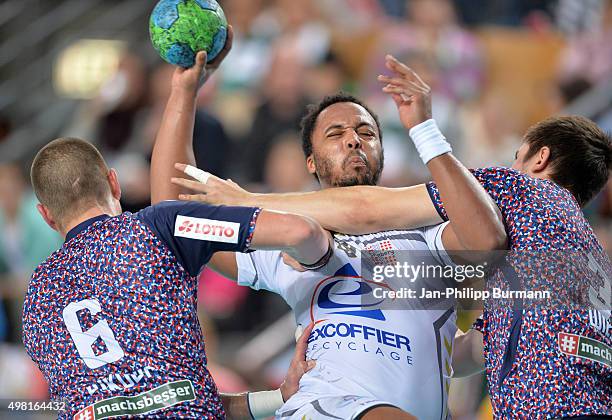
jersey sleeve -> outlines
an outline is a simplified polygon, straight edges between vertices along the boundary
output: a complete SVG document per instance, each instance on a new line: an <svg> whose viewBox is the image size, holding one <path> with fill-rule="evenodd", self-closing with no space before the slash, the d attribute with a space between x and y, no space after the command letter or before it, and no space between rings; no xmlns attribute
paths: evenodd
<svg viewBox="0 0 612 420"><path fill-rule="evenodd" d="M473 329L482 333L484 333L485 327L485 323L483 318L483 314L481 314L473 323L471 327L471 329Z"/></svg>
<svg viewBox="0 0 612 420"><path fill-rule="evenodd" d="M512 199L516 189L521 173L514 169L501 167L492 167L488 168L482 168L470 170L492 198L499 208L502 209L505 203ZM428 182L426 186L432 201L441 218L446 221L448 217L442 201L437 187L434 182Z"/></svg>
<svg viewBox="0 0 612 420"><path fill-rule="evenodd" d="M437 262L443 265L455 265L450 257L445 250L442 239L442 234L444 230L450 222L446 222L436 225L422 228L423 235L428 248L430 250Z"/></svg>
<svg viewBox="0 0 612 420"><path fill-rule="evenodd" d="M208 262L214 252L221 251L245 252L249 249L256 222L261 209L248 207L213 206L201 203L177 201L166 201L140 211L137 216L145 224L170 248L180 263L191 276L196 276L204 265Z"/></svg>
<svg viewBox="0 0 612 420"><path fill-rule="evenodd" d="M281 264L283 264L282 255L280 251L265 251L256 251L246 254L236 254L236 260L238 268L238 275L237 284L250 287L255 290L264 289L284 296L285 289L279 279L278 270Z"/></svg>

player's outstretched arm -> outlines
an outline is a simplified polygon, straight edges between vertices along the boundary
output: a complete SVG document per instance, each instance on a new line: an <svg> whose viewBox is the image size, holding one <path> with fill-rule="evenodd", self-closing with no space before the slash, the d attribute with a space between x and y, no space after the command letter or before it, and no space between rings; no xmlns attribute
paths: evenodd
<svg viewBox="0 0 612 420"><path fill-rule="evenodd" d="M187 162L195 165L195 159L193 151L193 135L196 107L196 98L198 90L209 76L218 68L231 49L233 37L233 32L231 24L228 28L228 36L224 48L213 62L206 64L206 52L197 53L195 66L188 69L177 67L173 75L170 95L162 119L153 150L151 165L151 200L153 204L166 200L177 199L182 187L170 183L171 177L178 175L173 165L177 161ZM235 280L237 276L237 269L234 254L229 252L217 252L212 256L209 266L216 271L229 278Z"/></svg>
<svg viewBox="0 0 612 420"><path fill-rule="evenodd" d="M303 193L269 194L257 194L248 192L233 182L221 179L209 173L204 173L205 184L200 176L198 181L181 178L173 178L172 182L180 188L190 190L193 194L182 194L178 197L183 200L199 201L217 205L232 205L253 206L305 215L314 219L328 230L352 234L362 234L387 230L416 228L436 224L442 221L430 198L425 185L420 185L403 188L388 188L368 186L358 186L342 188L331 188L319 191ZM189 169L187 165L180 163L175 165L177 170L192 175L195 168Z"/></svg>
<svg viewBox="0 0 612 420"><path fill-rule="evenodd" d="M431 172L445 206L450 222L449 228L445 229L443 236L444 245L447 250L484 250L505 249L507 239L500 211L482 186L463 164L452 155L450 146L432 118L431 101L431 89L414 71L390 55L386 55L386 67L392 72L392 76L379 75L378 80L386 85L381 90L391 96L397 106L402 124L407 129L421 158Z"/></svg>
<svg viewBox="0 0 612 420"><path fill-rule="evenodd" d="M263 210L259 216L253 235L251 247L255 249L263 250L267 249L282 250L294 258L307 268L314 269L326 264L330 257L333 249L330 233L322 228L316 221L306 216L267 210Z"/></svg>
<svg viewBox="0 0 612 420"><path fill-rule="evenodd" d="M293 358L284 381L279 390L236 394L221 394L222 399L226 414L228 419L253 419L264 418L273 416L276 410L281 407L283 403L296 393L299 387L299 381L304 374L314 368L316 363L314 360L306 360L306 355L308 339L313 327L313 323L306 328L297 342Z"/></svg>
<svg viewBox="0 0 612 420"><path fill-rule="evenodd" d="M178 161L195 164L195 158L193 152L193 134L195 118L197 92L206 80L219 66L231 49L233 37L232 27L228 25L228 34L225 46L216 58L210 63L206 63L206 51L197 52L195 65L188 69L177 67L172 78L171 94L168 100L156 138L151 161L151 199L152 205L165 200L176 199L181 191L180 187L171 183L170 179L178 174L174 168L174 163Z"/></svg>

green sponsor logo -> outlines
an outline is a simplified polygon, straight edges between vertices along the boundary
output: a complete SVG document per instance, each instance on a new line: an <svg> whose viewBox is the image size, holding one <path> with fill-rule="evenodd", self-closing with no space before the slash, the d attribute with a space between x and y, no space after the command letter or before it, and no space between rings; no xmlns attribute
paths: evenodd
<svg viewBox="0 0 612 420"><path fill-rule="evenodd" d="M121 396L115 397L97 402L78 413L74 418L80 420L96 420L129 415L140 415L150 413L162 409L173 406L182 402L195 400L195 393L191 380L182 380L180 381L170 382L149 391L131 397Z"/></svg>
<svg viewBox="0 0 612 420"><path fill-rule="evenodd" d="M606 365L609 367L612 367L612 349L605 344L599 341L585 337L581 336L580 339L578 349L577 356L597 361Z"/></svg>
<svg viewBox="0 0 612 420"><path fill-rule="evenodd" d="M600 341L590 338L574 334L563 333L559 333L558 340L559 349L565 354L599 362L609 367L612 367L612 348L604 343Z"/></svg>

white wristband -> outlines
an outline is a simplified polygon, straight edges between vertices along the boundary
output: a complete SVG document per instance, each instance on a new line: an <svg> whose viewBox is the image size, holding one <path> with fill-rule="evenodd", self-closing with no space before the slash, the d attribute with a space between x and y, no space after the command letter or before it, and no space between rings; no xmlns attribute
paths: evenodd
<svg viewBox="0 0 612 420"><path fill-rule="evenodd" d="M200 183L205 184L206 184L211 175L211 174L207 172L190 165L186 165L186 169L185 167L184 173L200 182Z"/></svg>
<svg viewBox="0 0 612 420"><path fill-rule="evenodd" d="M272 391L267 391L249 392L247 396L248 405L251 415L254 419L265 418L274 416L276 411L284 404L284 401L280 389Z"/></svg>
<svg viewBox="0 0 612 420"><path fill-rule="evenodd" d="M450 144L446 140L446 139L439 129L434 119L430 119L421 123L410 129L409 134L423 162L426 164L432 159L441 155L448 153L452 151Z"/></svg>

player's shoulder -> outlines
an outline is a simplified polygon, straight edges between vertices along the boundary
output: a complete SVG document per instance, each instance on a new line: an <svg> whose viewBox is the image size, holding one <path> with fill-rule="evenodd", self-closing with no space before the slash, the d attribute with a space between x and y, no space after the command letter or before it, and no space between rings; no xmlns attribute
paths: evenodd
<svg viewBox="0 0 612 420"><path fill-rule="evenodd" d="M533 177L528 174L512 168L506 167L487 167L470 170L488 189L501 189L513 192L517 194L535 195L542 195L542 197L554 196L555 199L561 198L568 198L569 192L565 189L551 180Z"/></svg>
<svg viewBox="0 0 612 420"><path fill-rule="evenodd" d="M188 210L197 208L199 209L209 207L209 205L201 203L187 201L171 200L166 200L147 207L139 211L136 215L137 217L148 216L155 214L175 214L180 211Z"/></svg>
<svg viewBox="0 0 612 420"><path fill-rule="evenodd" d="M482 180L492 182L498 182L501 184L506 183L525 182L529 177L528 175L515 169L508 167L503 167L495 166L493 167L486 167L473 169L469 170L473 173L473 175Z"/></svg>
<svg viewBox="0 0 612 420"><path fill-rule="evenodd" d="M65 256L64 245L61 248L55 251L43 261L33 270L30 281L31 282L39 278L43 278L57 271L65 266Z"/></svg>

